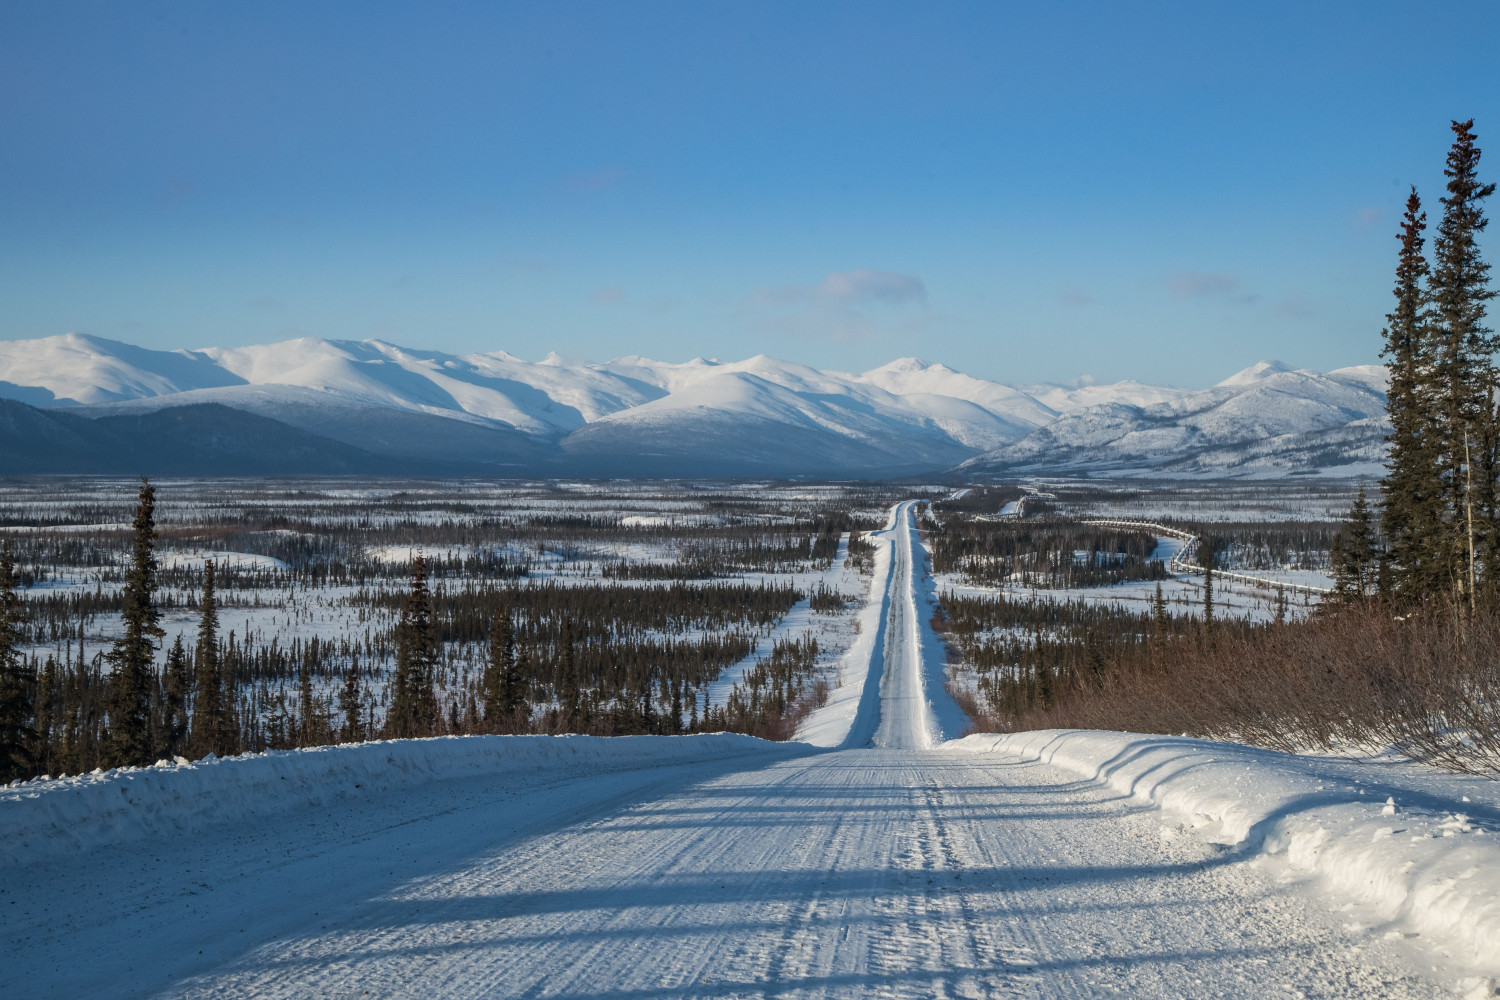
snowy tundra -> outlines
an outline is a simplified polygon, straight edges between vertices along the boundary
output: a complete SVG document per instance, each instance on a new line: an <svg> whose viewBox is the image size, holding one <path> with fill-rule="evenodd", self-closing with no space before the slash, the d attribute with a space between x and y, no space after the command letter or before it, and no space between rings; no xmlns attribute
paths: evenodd
<svg viewBox="0 0 1500 1000"><path fill-rule="evenodd" d="M376 743L129 769L0 789L0 990L7 996L68 997L1038 997L1410 997L1494 995L1500 961L1500 796L1493 781L1441 776L1409 764L1295 757L1204 741L1111 733L1062 732L960 737L966 721L943 687L944 659L930 627L932 582L907 503L877 537L876 581L834 695L786 745L724 735L637 738L477 737Z"/></svg>

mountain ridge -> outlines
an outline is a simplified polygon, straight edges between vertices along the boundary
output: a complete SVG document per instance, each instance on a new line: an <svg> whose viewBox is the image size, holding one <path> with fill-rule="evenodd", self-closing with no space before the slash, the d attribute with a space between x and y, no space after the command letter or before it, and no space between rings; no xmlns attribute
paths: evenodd
<svg viewBox="0 0 1500 1000"><path fill-rule="evenodd" d="M597 364L551 354L535 363L502 350L458 355L370 340L295 339L272 344L160 351L77 333L0 344L0 397L49 413L118 422L189 406L223 408L203 411L227 428L225 411L275 423L274 437L354 450L340 461L362 467L368 455L389 460L392 467L573 475L780 475L839 478L938 473L956 467L964 474L1218 470L1223 475L1307 474L1348 465L1334 441L1343 440L1362 462L1369 458L1371 435L1356 428L1340 438L1333 430L1382 417L1384 368L1360 365L1321 374L1275 361L1261 361L1204 390L1191 390L1132 381L1007 384L968 375L950 366L907 356L861 373L825 370L760 354L736 362L701 358L667 363L632 354ZM1265 456L1265 442L1277 438L1300 459L1279 464Z"/></svg>

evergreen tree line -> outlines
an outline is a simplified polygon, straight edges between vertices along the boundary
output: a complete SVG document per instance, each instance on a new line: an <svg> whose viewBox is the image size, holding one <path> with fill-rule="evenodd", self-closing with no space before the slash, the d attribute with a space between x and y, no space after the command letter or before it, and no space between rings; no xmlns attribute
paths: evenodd
<svg viewBox="0 0 1500 1000"><path fill-rule="evenodd" d="M927 536L935 572L955 572L974 584L995 586L1016 585L1031 588L1060 589L1111 584L1129 581L1165 579L1166 571L1161 562L1152 558L1159 544L1155 537L1145 532L1066 522L988 521L954 517L932 527Z"/></svg>
<svg viewBox="0 0 1500 1000"><path fill-rule="evenodd" d="M731 583L628 587L476 583L431 588L424 559L417 557L406 594L364 594L374 607L398 603L394 628L367 629L362 647L356 637L264 642L221 632L216 567L209 561L202 572L196 643L173 642L159 671L154 663L161 638L160 572L156 564L155 487L143 480L134 523L130 568L118 602L124 632L107 653L87 661L80 630L75 660L70 628L65 651L41 664L20 654L25 622L9 546L0 560L0 758L3 779L150 763L158 759L318 745L335 741L480 732L669 732L698 727L702 690L728 666L752 652L752 629L772 626L802 595L787 585ZM753 689L742 703L718 708L716 727L768 729L771 709L798 701L805 677L788 683L786 671L806 658L800 646L776 647L769 661L768 697ZM483 648L482 662L469 671L456 650Z"/></svg>
<svg viewBox="0 0 1500 1000"><path fill-rule="evenodd" d="M618 515L513 517L479 516L470 505L449 502L434 510L442 519L410 517L387 519L379 508L351 499L340 506L341 518L329 517L322 501L299 516L240 508L222 500L192 508L169 526L158 526L161 544L179 549L240 552L277 559L281 566L219 565L221 589L242 591L314 589L331 586L373 587L407 578L407 562L378 558L381 549L422 549L431 578L526 578L547 564L547 550L586 564L598 561L602 575L624 579L706 579L737 574L797 570L806 562L826 565L836 551L839 535L868 521L838 507L751 516L744 504L734 505L741 522L623 526ZM23 588L52 579L57 567L95 571L102 613L119 614L119 593L103 587L113 579L128 531L104 527L93 531L26 532L16 537L17 578ZM19 504L0 520L33 526L45 519L51 528L121 522L120 510L90 505L58 511L50 503L23 517ZM189 565L158 568L158 600L164 611L185 606L197 591L199 571ZM599 554L611 542L651 545L675 550L671 561L623 563Z"/></svg>
<svg viewBox="0 0 1500 1000"><path fill-rule="evenodd" d="M1481 598L1493 599L1500 584L1500 397L1495 356L1500 343L1487 323L1488 302L1494 295L1478 240L1488 224L1482 206L1496 186L1480 182L1477 138L1471 120L1451 123L1454 139L1445 163L1446 189L1429 259L1425 252L1427 219L1417 188L1412 187L1398 231L1399 249L1394 288L1395 306L1386 318L1383 352L1390 377L1387 408L1392 426L1389 459L1378 505L1379 523L1363 492L1351 511L1332 555L1337 590L1347 599L1377 594L1404 602L1459 601L1473 610Z"/></svg>

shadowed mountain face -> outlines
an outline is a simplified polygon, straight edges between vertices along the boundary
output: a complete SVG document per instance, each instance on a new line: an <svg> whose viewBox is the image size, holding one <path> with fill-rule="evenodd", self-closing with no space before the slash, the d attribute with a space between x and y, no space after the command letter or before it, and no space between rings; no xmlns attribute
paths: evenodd
<svg viewBox="0 0 1500 1000"><path fill-rule="evenodd" d="M1 472L131 472L148 456L154 469L219 474L314 471L507 475L874 477L934 473L961 466L964 474L1172 472L1181 475L1278 475L1363 469L1380 458L1384 370L1373 366L1321 374L1263 361L1202 392L1130 382L1008 386L908 357L861 374L825 371L760 355L736 363L700 359L678 364L631 357L597 365L549 356L532 363L502 352L457 356L369 341L300 340L241 348L157 351L71 333L41 340L0 342L0 396L13 427L0 445Z"/></svg>
<svg viewBox="0 0 1500 1000"><path fill-rule="evenodd" d="M279 422L217 404L188 405L147 413L87 419L72 411L43 410L10 400L0 400L0 474L73 473L176 475L272 475L380 473L388 471L433 472L434 463L393 469L389 459L299 430Z"/></svg>

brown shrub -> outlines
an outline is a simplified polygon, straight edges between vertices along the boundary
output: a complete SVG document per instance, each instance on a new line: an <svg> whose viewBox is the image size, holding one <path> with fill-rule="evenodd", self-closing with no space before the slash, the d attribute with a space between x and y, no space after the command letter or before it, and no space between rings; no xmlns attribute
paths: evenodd
<svg viewBox="0 0 1500 1000"><path fill-rule="evenodd" d="M1470 613L1450 605L1432 606L1402 614L1374 601L1343 607L1302 623L1164 637L1151 643L1146 656L1110 665L1101 676L1071 677L1047 706L1021 711L1004 729L1083 728L1187 734L1240 741L1287 751L1392 746L1410 756L1471 773L1500 773L1500 607ZM992 711L970 712L975 721L1001 728Z"/></svg>

